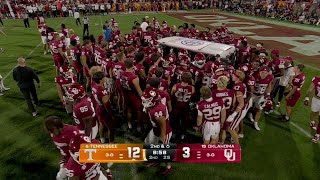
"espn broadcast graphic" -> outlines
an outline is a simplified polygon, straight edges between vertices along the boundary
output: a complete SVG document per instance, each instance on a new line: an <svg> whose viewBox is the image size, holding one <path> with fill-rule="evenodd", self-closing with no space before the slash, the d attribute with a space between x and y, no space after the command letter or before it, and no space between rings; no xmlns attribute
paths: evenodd
<svg viewBox="0 0 320 180"><path fill-rule="evenodd" d="M258 1L248 0L236 1L214 0L162 0L111 1L107 0L2 0L0 4L0 135L0 180L164 180L213 180L217 179L238 180L320 180L320 174L320 28L320 1Z"/></svg>

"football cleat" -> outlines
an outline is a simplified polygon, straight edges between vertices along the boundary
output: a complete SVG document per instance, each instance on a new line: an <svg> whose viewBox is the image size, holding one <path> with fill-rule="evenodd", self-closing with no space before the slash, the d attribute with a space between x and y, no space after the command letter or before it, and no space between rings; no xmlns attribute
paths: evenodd
<svg viewBox="0 0 320 180"><path fill-rule="evenodd" d="M254 119L252 113L248 113L248 117L251 122L254 122Z"/></svg>
<svg viewBox="0 0 320 180"><path fill-rule="evenodd" d="M313 143L318 143L318 142L320 139L320 135L318 134L316 134L312 140Z"/></svg>
<svg viewBox="0 0 320 180"><path fill-rule="evenodd" d="M316 130L316 125L315 121L311 121L310 123L310 127L315 130Z"/></svg>
<svg viewBox="0 0 320 180"><path fill-rule="evenodd" d="M238 134L239 139L240 138L244 138L244 134Z"/></svg>
<svg viewBox="0 0 320 180"><path fill-rule="evenodd" d="M258 131L260 131L260 129L258 125L258 122L254 122L254 128Z"/></svg>

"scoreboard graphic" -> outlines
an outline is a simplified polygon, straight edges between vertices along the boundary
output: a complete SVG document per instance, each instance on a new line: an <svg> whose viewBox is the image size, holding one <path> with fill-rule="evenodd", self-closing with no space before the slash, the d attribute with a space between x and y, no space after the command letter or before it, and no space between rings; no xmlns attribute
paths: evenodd
<svg viewBox="0 0 320 180"><path fill-rule="evenodd" d="M240 145L230 144L218 144L214 145L210 144L145 144L82 144L79 152L80 156L79 159L81 163L106 163L110 162L117 163L128 163L151 162L170 162L193 163L241 163L241 149Z"/></svg>

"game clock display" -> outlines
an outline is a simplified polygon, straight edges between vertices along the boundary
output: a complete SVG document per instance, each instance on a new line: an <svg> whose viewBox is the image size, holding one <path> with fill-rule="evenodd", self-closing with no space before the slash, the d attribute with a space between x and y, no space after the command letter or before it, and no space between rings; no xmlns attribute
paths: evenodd
<svg viewBox="0 0 320 180"><path fill-rule="evenodd" d="M80 151L80 157L79 159L81 163L106 163L110 162L117 163L128 163L151 162L170 162L193 163L240 163L241 159L241 149L240 145L232 144L215 144L217 145L209 144L82 144Z"/></svg>

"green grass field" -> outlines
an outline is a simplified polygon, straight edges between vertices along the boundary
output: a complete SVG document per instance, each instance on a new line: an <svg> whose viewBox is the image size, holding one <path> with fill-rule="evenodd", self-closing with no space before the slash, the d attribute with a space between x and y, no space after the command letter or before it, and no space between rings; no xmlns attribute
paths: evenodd
<svg viewBox="0 0 320 180"><path fill-rule="evenodd" d="M72 119L67 115L60 105L54 82L54 71L53 62L50 55L43 55L35 20L30 22L32 28L24 29L22 20L4 20L5 26L3 30L8 36L0 35L0 47L5 49L5 52L0 54L0 75L5 76L10 73L4 84L12 89L0 97L0 179L28 179L32 180L41 179L54 179L58 169L59 152L51 141L49 135L43 128L44 118L49 115L57 115L63 117L67 123L72 123ZM320 148L318 144L311 143L311 135L315 132L309 128L309 116L310 110L305 108L301 99L294 111L292 123L281 123L273 116L263 116L260 124L261 132L256 132L250 123L246 123L245 130L245 138L241 140L242 152L242 162L238 164L173 164L174 171L165 178L154 176L155 168L143 168L143 164L116 164L112 167L114 179L214 179L278 179L282 180L307 179L320 179ZM42 85L38 92L39 98L42 102L42 106L38 108L40 115L34 118L28 111L26 104L13 79L10 71L16 64L16 59L20 56L27 56L27 64L36 70L39 75ZM134 14L130 15L114 15L120 27L123 33L129 32L135 20L140 21L146 14ZM73 29L81 36L83 28L77 27L73 18L62 18L60 19L47 19L47 25L57 30L62 21L69 28ZM101 25L105 20L110 20L111 16L96 16L90 18L91 23L90 30L96 36L101 33ZM116 142L120 143L129 142L142 143L141 139L131 136L122 129L117 132ZM170 24L180 25L184 22L164 14L157 14L159 21L166 20ZM307 79L303 88L304 95L313 75L320 74L318 70L307 68L306 73ZM149 14L152 18L155 14Z"/></svg>

